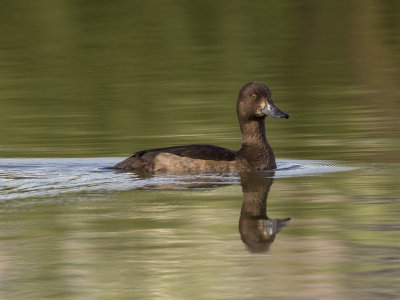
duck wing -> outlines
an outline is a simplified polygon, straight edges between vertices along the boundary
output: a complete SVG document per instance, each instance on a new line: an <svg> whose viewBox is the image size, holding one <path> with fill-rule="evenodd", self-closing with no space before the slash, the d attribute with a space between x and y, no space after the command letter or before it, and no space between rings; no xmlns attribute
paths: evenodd
<svg viewBox="0 0 400 300"><path fill-rule="evenodd" d="M213 145L188 145L186 146L178 146L163 148L159 148L139 151L123 161L115 165L113 168L129 170L140 170L152 172L154 167L154 160L157 155L165 153L173 154L181 157L185 157L194 159L218 161L234 161L237 153L233 150Z"/></svg>

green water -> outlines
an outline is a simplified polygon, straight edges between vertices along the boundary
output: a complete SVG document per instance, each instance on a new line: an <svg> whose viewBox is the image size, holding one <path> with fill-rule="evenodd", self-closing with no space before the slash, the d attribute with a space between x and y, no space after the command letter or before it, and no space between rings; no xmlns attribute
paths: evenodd
<svg viewBox="0 0 400 300"><path fill-rule="evenodd" d="M1 1L0 11L0 299L396 299L400 293L400 152L400 3L395 1L139 1ZM249 188L249 181L236 175L139 178L133 174L103 169L140 149L205 142L235 149L240 145L240 132L235 113L235 102L239 88L252 79L269 85L276 105L291 115L289 120L267 119L267 135L278 159L278 172L265 174ZM269 242L264 241L273 221L291 218ZM266 205L263 198L269 187Z"/></svg>

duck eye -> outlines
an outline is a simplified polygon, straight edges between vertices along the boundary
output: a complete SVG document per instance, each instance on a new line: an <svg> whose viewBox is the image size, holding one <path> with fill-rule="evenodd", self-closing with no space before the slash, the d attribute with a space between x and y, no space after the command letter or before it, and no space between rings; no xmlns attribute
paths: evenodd
<svg viewBox="0 0 400 300"><path fill-rule="evenodd" d="M258 98L257 97L257 95L253 94L252 97L254 99Z"/></svg>

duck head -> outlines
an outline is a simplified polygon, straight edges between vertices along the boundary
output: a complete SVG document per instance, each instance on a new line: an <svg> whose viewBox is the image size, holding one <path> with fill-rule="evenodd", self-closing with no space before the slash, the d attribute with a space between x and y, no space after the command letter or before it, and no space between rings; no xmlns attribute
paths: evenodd
<svg viewBox="0 0 400 300"><path fill-rule="evenodd" d="M275 118L284 118L288 119L289 115L276 107L272 99L270 90L264 84L257 82L249 82L242 87L239 92L237 103L237 112L239 119L243 120L244 119L250 120L251 119L263 119L268 116Z"/></svg>

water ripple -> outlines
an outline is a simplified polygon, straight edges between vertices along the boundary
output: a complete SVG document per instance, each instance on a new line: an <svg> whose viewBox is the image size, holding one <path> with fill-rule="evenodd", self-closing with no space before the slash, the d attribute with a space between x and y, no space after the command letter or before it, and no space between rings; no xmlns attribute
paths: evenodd
<svg viewBox="0 0 400 300"><path fill-rule="evenodd" d="M19 158L17 159L0 159L0 201L38 197L50 197L67 193L113 191L121 191L133 189L173 189L196 188L207 188L225 185L238 184L240 180L238 174L211 174L189 175L158 175L148 178L142 178L131 172L121 172L106 168L122 158ZM322 173L341 171L352 169L351 167L344 166L328 161L294 160L278 160L278 168L272 173L267 171L265 176L272 176L276 178L314 175Z"/></svg>

